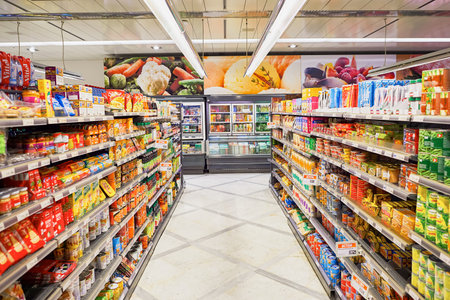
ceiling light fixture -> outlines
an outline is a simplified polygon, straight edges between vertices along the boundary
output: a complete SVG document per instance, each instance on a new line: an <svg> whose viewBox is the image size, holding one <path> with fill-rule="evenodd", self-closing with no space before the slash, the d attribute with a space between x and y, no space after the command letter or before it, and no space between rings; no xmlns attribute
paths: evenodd
<svg viewBox="0 0 450 300"><path fill-rule="evenodd" d="M156 50L160 50L161 48L161 47L157 45L153 45L155 46L152 46L152 49Z"/></svg>
<svg viewBox="0 0 450 300"><path fill-rule="evenodd" d="M183 23L171 1L172 0L143 0L172 39L189 62L202 79L206 74L199 56L192 43L183 26Z"/></svg>
<svg viewBox="0 0 450 300"><path fill-rule="evenodd" d="M279 0L274 10L266 27L263 35L259 42L247 68L244 76L251 76L262 62L269 52L277 42L302 7L306 2L306 0Z"/></svg>
<svg viewBox="0 0 450 300"><path fill-rule="evenodd" d="M289 44L289 48L295 48L298 46L294 44L291 44L290 46Z"/></svg>
<svg viewBox="0 0 450 300"><path fill-rule="evenodd" d="M34 53L38 51L39 51L39 50L32 46L26 49L28 50L28 51L32 53Z"/></svg>
<svg viewBox="0 0 450 300"><path fill-rule="evenodd" d="M281 38L276 42L280 44L295 44L340 43L357 44L371 43L385 44L385 38ZM95 41L64 41L65 46L94 46L147 45L172 45L176 43L172 40L99 40ZM450 38L387 38L386 43L450 43ZM246 43L246 39L205 39L204 44L244 44ZM39 47L58 46L62 45L61 41L44 41L42 42L21 42L21 46L29 47L32 46ZM17 47L19 43L15 42L0 42L0 47ZM247 43L258 44L259 39L248 39ZM191 41L194 44L203 44L203 40L199 39L195 39Z"/></svg>
<svg viewBox="0 0 450 300"><path fill-rule="evenodd" d="M370 70L368 74L372 76L376 76L385 74L396 71L407 69L418 66L438 61L450 58L450 47L445 49L433 52L416 57L402 61L396 63L390 66L382 67Z"/></svg>

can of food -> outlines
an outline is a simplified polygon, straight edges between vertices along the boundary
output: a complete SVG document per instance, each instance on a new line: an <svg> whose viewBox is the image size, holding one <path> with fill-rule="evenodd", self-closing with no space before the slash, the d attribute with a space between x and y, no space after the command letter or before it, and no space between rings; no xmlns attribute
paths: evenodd
<svg viewBox="0 0 450 300"><path fill-rule="evenodd" d="M122 249L120 239L120 237L114 237L112 241L113 243L113 252L114 256L119 255L121 253Z"/></svg>
<svg viewBox="0 0 450 300"><path fill-rule="evenodd" d="M418 273L418 277L420 281L421 280L425 281L426 277L427 269L426 267L423 267L419 265Z"/></svg>
<svg viewBox="0 0 450 300"><path fill-rule="evenodd" d="M427 272L434 275L432 276L435 276L436 269L436 265L440 260L436 257L432 255L432 256L429 257L427 261Z"/></svg>
<svg viewBox="0 0 450 300"><path fill-rule="evenodd" d="M90 266L88 270L89 271L92 283L94 283L96 279L95 274L95 268L94 266Z"/></svg>
<svg viewBox="0 0 450 300"><path fill-rule="evenodd" d="M425 236L427 240L432 241L430 242L436 243L436 237L437 233L436 226L431 225L427 225L426 228Z"/></svg>
<svg viewBox="0 0 450 300"><path fill-rule="evenodd" d="M106 253L104 252L102 252L98 254L96 260L96 265L97 269L103 270L106 269L107 265L107 258L108 258Z"/></svg>
<svg viewBox="0 0 450 300"><path fill-rule="evenodd" d="M108 285L108 290L111 290L113 292L114 298L112 299L117 300L120 298L120 292L119 288L117 284L112 283Z"/></svg>
<svg viewBox="0 0 450 300"><path fill-rule="evenodd" d="M435 296L443 297L445 293L444 283L443 285L443 283L439 283L436 279L435 286Z"/></svg>
<svg viewBox="0 0 450 300"><path fill-rule="evenodd" d="M435 285L435 274L433 273L427 272L426 275L425 282L427 287L432 288L434 289Z"/></svg>
<svg viewBox="0 0 450 300"><path fill-rule="evenodd" d="M444 284L445 278L445 271L446 265L444 263L440 262L436 264L436 273L435 271L436 277L436 282L438 282Z"/></svg>
<svg viewBox="0 0 450 300"><path fill-rule="evenodd" d="M85 280L84 278L80 278L79 283L80 296L82 297L86 295L87 293L86 285Z"/></svg>
<svg viewBox="0 0 450 300"><path fill-rule="evenodd" d="M428 300L435 300L434 297L435 291L434 287L432 287L426 286L425 289L425 299Z"/></svg>
<svg viewBox="0 0 450 300"><path fill-rule="evenodd" d="M444 286L446 290L450 290L450 270L447 268L445 272Z"/></svg>
<svg viewBox="0 0 450 300"><path fill-rule="evenodd" d="M444 250L447 250L448 248L448 232L447 230L443 231L441 230L437 230L436 233L436 245L440 248Z"/></svg>
<svg viewBox="0 0 450 300"><path fill-rule="evenodd" d="M419 261L420 267L424 268L426 271L428 267L428 260L431 254L432 253L426 250L421 250L419 258Z"/></svg>
<svg viewBox="0 0 450 300"><path fill-rule="evenodd" d="M419 262L420 258L420 254L422 250L425 250L419 245L415 244L411 246L412 250L412 260L418 262Z"/></svg>
<svg viewBox="0 0 450 300"><path fill-rule="evenodd" d="M420 280L419 278L418 286L418 290L420 294L424 295L425 293L425 289L426 285L424 280Z"/></svg>
<svg viewBox="0 0 450 300"><path fill-rule="evenodd" d="M418 287L418 283L419 279L417 274L412 274L411 277L411 285L415 288L417 289Z"/></svg>
<svg viewBox="0 0 450 300"><path fill-rule="evenodd" d="M412 260L412 273L418 275L419 273L419 262L417 261Z"/></svg>
<svg viewBox="0 0 450 300"><path fill-rule="evenodd" d="M433 208L428 208L426 211L426 219L427 225L431 225L436 226L436 221L437 215L436 217L437 211L437 210Z"/></svg>
<svg viewBox="0 0 450 300"><path fill-rule="evenodd" d="M124 283L122 278L118 277L114 277L111 281L112 283L117 284L121 292L123 291L124 287Z"/></svg>

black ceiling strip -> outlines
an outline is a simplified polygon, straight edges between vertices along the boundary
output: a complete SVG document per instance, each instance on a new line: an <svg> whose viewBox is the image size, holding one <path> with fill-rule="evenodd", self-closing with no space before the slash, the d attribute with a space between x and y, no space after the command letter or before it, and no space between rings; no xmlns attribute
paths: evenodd
<svg viewBox="0 0 450 300"><path fill-rule="evenodd" d="M376 30L370 33L363 37L364 38L366 38L375 33L381 30L382 30L386 27L400 20L398 19L393 20L395 21L390 22Z"/></svg>
<svg viewBox="0 0 450 300"><path fill-rule="evenodd" d="M435 1L436 0L431 0L426 3L418 7L417 9L423 8L425 6Z"/></svg>

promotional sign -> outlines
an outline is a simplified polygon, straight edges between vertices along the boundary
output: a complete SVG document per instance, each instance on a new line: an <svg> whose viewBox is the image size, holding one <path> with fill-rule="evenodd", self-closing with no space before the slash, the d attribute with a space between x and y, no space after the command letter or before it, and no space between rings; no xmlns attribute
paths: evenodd
<svg viewBox="0 0 450 300"><path fill-rule="evenodd" d="M369 289L369 286L355 273L352 274L351 286L356 289L359 294L360 294L365 298L367 298Z"/></svg>
<svg viewBox="0 0 450 300"><path fill-rule="evenodd" d="M311 55L309 56L302 56L301 62L302 82L302 88L321 88L326 89L340 87L349 84L353 84L371 78L376 79L368 75L369 70L386 65L392 64L396 62L396 55L387 55L385 60L385 55ZM383 77L389 79L395 79L395 73L390 73Z"/></svg>
<svg viewBox="0 0 450 300"><path fill-rule="evenodd" d="M303 174L303 184L310 185L318 185L318 178L317 174Z"/></svg>
<svg viewBox="0 0 450 300"><path fill-rule="evenodd" d="M172 164L171 162L167 162L165 163L161 163L160 166L160 171L171 171L172 169Z"/></svg>
<svg viewBox="0 0 450 300"><path fill-rule="evenodd" d="M168 149L168 140L164 140L159 139L155 140L155 146L153 147L160 149Z"/></svg>
<svg viewBox="0 0 450 300"><path fill-rule="evenodd" d="M276 128L276 123L274 122L267 122L267 127L268 129L272 129Z"/></svg>
<svg viewBox="0 0 450 300"><path fill-rule="evenodd" d="M205 95L224 94L277 94L300 93L302 88L301 85L301 67L299 55L282 55L278 56L267 56L256 70L252 76L248 77L244 77L245 70L250 62L250 57L240 56L213 56L205 57L204 62L205 70L208 75L204 82Z"/></svg>
<svg viewBox="0 0 450 300"><path fill-rule="evenodd" d="M175 57L171 56L163 57L141 56L139 57L109 58L104 58L104 75L105 87L108 89L123 89L128 92L135 91L142 93L149 96L158 95L203 95L203 78L201 80L188 61L183 57Z"/></svg>
<svg viewBox="0 0 450 300"><path fill-rule="evenodd" d="M358 245L356 241L345 241L343 242L336 242L336 256L339 257L346 257L357 256L358 254L358 249L357 251Z"/></svg>

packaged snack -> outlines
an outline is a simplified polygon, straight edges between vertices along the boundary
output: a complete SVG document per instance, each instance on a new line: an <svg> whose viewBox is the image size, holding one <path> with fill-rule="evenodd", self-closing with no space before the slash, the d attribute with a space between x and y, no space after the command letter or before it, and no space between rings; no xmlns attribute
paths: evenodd
<svg viewBox="0 0 450 300"><path fill-rule="evenodd" d="M125 92L121 90L106 90L106 100L112 109L120 110L124 110L125 106Z"/></svg>
<svg viewBox="0 0 450 300"><path fill-rule="evenodd" d="M28 272L23 276L23 280L30 283L41 284L47 284L59 282L66 278L76 267L76 262L72 261L62 261L47 259L41 261Z"/></svg>
<svg viewBox="0 0 450 300"><path fill-rule="evenodd" d="M101 188L105 192L108 197L113 197L115 194L115 192L109 184L105 179L101 179L99 183Z"/></svg>
<svg viewBox="0 0 450 300"><path fill-rule="evenodd" d="M24 300L26 299L21 285L19 281L15 282L5 290L1 293L1 296L2 300Z"/></svg>
<svg viewBox="0 0 450 300"><path fill-rule="evenodd" d="M27 247L30 251L32 253L39 249L43 247L45 243L33 225L30 220L26 219L12 227L15 231L16 230L19 235L24 242Z"/></svg>
<svg viewBox="0 0 450 300"><path fill-rule="evenodd" d="M28 254L26 247L20 237L20 236L15 235L12 230L8 229L5 230L1 232L0 233L0 241L2 245L3 245L9 256L10 257L12 258L13 262L16 262L20 260Z"/></svg>

